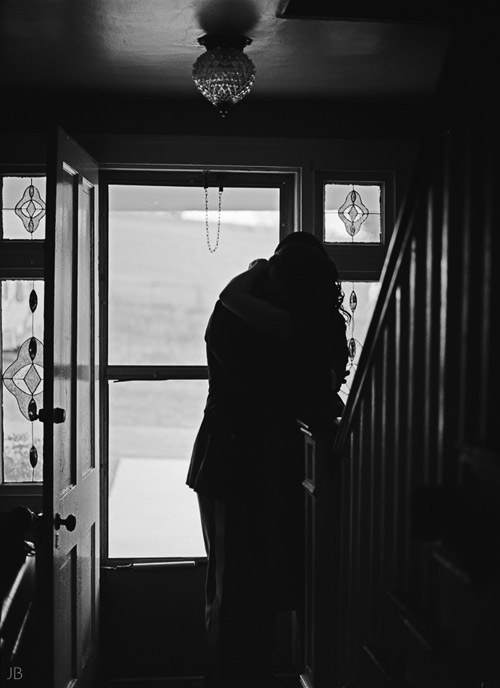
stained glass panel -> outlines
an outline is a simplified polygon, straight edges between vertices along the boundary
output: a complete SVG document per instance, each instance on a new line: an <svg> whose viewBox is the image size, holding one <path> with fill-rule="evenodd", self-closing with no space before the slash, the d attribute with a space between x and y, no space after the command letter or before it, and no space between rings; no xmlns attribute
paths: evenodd
<svg viewBox="0 0 500 688"><path fill-rule="evenodd" d="M380 244L382 240L381 209L381 185L375 184L368 184L326 183L324 189L324 240L328 243L373 243Z"/></svg>
<svg viewBox="0 0 500 688"><path fill-rule="evenodd" d="M357 368L358 363L380 288L380 282L343 282L342 287L345 294L343 306L352 316L346 332L349 352L349 360L347 366L350 372L345 383L341 388L340 395L345 402L349 393Z"/></svg>
<svg viewBox="0 0 500 688"><path fill-rule="evenodd" d="M45 213L46 181L45 177L11 177L5 176L2 180L2 197L1 201L2 215L3 239L45 239Z"/></svg>
<svg viewBox="0 0 500 688"><path fill-rule="evenodd" d="M37 482L42 480L43 463L42 448L43 426L37 419L37 414L41 404L43 389L43 307L44 283L40 280L1 280L1 288L2 382L0 386L3 431L2 435L3 469L2 482Z"/></svg>

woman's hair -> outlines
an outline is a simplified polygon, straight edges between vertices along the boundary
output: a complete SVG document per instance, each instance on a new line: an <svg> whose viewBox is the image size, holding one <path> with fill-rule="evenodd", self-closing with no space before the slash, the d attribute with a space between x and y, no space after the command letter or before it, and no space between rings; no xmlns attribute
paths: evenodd
<svg viewBox="0 0 500 688"><path fill-rule="evenodd" d="M333 308L341 314L347 322L351 318L342 306L344 295L339 281L337 268L322 246L312 235L307 234L313 241L308 241L309 245L303 240L294 241L289 238L296 235L288 235L289 242L278 245L275 253L269 260L270 265L274 266L276 277L286 292L290 307L294 310L301 312L325 311ZM316 241L323 251L318 251L317 246L312 243Z"/></svg>
<svg viewBox="0 0 500 688"><path fill-rule="evenodd" d="M279 243L275 250L276 253L286 246L294 246L309 247L315 249L320 253L326 257L329 257L322 243L311 233L303 231L296 231L298 232L293 232L285 236Z"/></svg>

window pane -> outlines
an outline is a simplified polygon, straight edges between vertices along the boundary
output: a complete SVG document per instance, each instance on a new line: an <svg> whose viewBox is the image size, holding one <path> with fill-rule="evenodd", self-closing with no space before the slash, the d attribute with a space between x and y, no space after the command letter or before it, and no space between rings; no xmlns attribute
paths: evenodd
<svg viewBox="0 0 500 688"><path fill-rule="evenodd" d="M45 204L46 182L45 177L2 177L2 211L3 237L7 239L45 239Z"/></svg>
<svg viewBox="0 0 500 688"><path fill-rule="evenodd" d="M348 340L354 339L355 345L355 354L353 359L348 361L347 366L350 372L346 379L346 383L341 387L340 394L345 403L349 393L357 368L359 357L364 344L366 335L374 310L380 288L380 282L348 282L341 284L345 295L343 305L346 310L353 316L347 327L346 335ZM349 306L350 297L353 291L356 293L357 303L353 314Z"/></svg>
<svg viewBox="0 0 500 688"><path fill-rule="evenodd" d="M279 240L279 189L229 188L223 190L219 245L215 252L210 252L207 243L204 188L154 186L110 186L109 275L109 364L177 364L202 365L206 363L204 334L209 317L219 293L233 275L246 269L252 259L271 256ZM218 189L209 189L209 245L214 249L217 238Z"/></svg>
<svg viewBox="0 0 500 688"><path fill-rule="evenodd" d="M38 420L29 420L30 414L36 413L41 406L43 387L43 311L44 286L43 280L1 280L2 302L1 316L2 326L2 384L0 390L0 399L2 403L2 430L3 482L25 482L42 480L42 448L43 426Z"/></svg>
<svg viewBox="0 0 500 688"><path fill-rule="evenodd" d="M202 418L208 387L207 380L168 380L170 381L109 383L110 436L109 441L109 556L114 557L192 557L205 555L196 495L185 483L194 440Z"/></svg>
<svg viewBox="0 0 500 688"><path fill-rule="evenodd" d="M329 243L341 242L370 243L382 243L381 216L381 185L369 184L326 183L324 191L324 225L325 241Z"/></svg>

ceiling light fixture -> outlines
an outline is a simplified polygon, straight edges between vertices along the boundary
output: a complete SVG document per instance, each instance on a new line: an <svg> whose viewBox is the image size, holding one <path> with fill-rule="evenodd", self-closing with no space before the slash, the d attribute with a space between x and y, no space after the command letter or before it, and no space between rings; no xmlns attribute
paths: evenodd
<svg viewBox="0 0 500 688"><path fill-rule="evenodd" d="M230 107L241 100L244 96L248 94L255 80L255 67L252 61L243 51L244 47L251 44L252 40L246 36L206 35L199 38L198 42L206 48L206 52L199 56L193 66L192 77L198 89L218 110L222 117L225 117Z"/></svg>

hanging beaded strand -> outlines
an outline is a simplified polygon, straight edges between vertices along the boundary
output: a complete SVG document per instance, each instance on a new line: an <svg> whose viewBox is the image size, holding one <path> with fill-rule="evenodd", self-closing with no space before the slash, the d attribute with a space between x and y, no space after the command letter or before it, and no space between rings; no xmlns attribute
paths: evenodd
<svg viewBox="0 0 500 688"><path fill-rule="evenodd" d="M210 238L209 219L209 204L208 181L208 173L205 173L205 182L204 186L205 198L205 222L207 246L210 253L214 253L218 247L220 238L221 216L221 212L223 188L221 184L219 187L218 196L218 207L217 230L215 245L212 247Z"/></svg>

